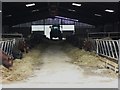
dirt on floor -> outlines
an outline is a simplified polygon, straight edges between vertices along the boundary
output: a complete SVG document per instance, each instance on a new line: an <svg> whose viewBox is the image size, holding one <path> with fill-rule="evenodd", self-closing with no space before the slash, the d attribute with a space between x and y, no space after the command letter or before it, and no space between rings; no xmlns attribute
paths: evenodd
<svg viewBox="0 0 120 90"><path fill-rule="evenodd" d="M1 65L0 67L0 71L2 75L1 75L2 77L0 79L2 83L8 83L16 81L18 81L22 80L26 78L33 73L34 68L37 64L37 66L42 64L41 56L43 51L46 47L46 45L42 44L40 45L39 45L33 49L28 52L30 53L24 54L22 59L15 59L13 63L13 67L12 67L9 69L6 68Z"/></svg>

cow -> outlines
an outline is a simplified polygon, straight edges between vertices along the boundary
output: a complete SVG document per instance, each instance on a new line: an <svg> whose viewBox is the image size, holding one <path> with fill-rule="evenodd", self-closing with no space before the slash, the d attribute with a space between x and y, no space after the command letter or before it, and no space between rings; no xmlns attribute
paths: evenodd
<svg viewBox="0 0 120 90"><path fill-rule="evenodd" d="M84 42L83 49L86 51L92 51L94 47L92 40L88 39L85 39Z"/></svg>
<svg viewBox="0 0 120 90"><path fill-rule="evenodd" d="M13 59L15 59L11 56L8 56L4 51L0 50L0 60L2 63L2 65L8 69L13 66Z"/></svg>
<svg viewBox="0 0 120 90"><path fill-rule="evenodd" d="M43 39L46 39L46 36L41 34L41 33L38 32L38 33L35 32L31 34L25 39L27 40L25 40L27 44L26 44L28 49L29 47L30 49L34 47L45 40Z"/></svg>
<svg viewBox="0 0 120 90"><path fill-rule="evenodd" d="M16 39L15 42L14 46L12 50L13 57L16 59L22 59L23 55L22 52L28 53L28 49L29 49L27 44L26 44L25 40L21 39Z"/></svg>
<svg viewBox="0 0 120 90"><path fill-rule="evenodd" d="M29 53L28 52L29 47L28 46L24 40L20 40L22 41L19 41L18 48L21 52Z"/></svg>

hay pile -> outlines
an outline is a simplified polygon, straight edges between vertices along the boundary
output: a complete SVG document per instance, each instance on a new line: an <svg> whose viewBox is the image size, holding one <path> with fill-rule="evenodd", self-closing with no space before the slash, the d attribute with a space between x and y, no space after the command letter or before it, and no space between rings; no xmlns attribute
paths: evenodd
<svg viewBox="0 0 120 90"><path fill-rule="evenodd" d="M65 45L64 45L63 49L68 55L69 56L72 58L72 63L82 66L94 67L103 68L105 67L105 63L101 61L101 57L98 56L94 53L96 52L88 52L84 50L82 50L76 47L74 47L68 44L67 44Z"/></svg>
<svg viewBox="0 0 120 90"><path fill-rule="evenodd" d="M3 81L1 82L6 83L7 81L7 83L12 81L16 81L23 80L24 79L32 73L32 67L33 69L32 65L33 61L32 63L32 58L28 57L30 58L25 58L28 60L21 60L23 61L17 60L15 60L14 63L13 68L12 66L11 70L9 70L5 68L2 66L2 79Z"/></svg>
<svg viewBox="0 0 120 90"><path fill-rule="evenodd" d="M62 49L71 59L72 57L72 61L71 62L69 62L75 64L79 66L83 69L84 69L84 75L86 76L93 75L91 76L95 75L104 76L102 77L106 76L112 78L118 78L118 77L114 72L114 71L106 69L105 66L105 62L101 61L102 60L108 60L105 58L101 57L95 54L97 53L93 52L88 52L84 50L82 50L69 44L64 44L62 48Z"/></svg>
<svg viewBox="0 0 120 90"><path fill-rule="evenodd" d="M29 52L30 53L24 55L23 59L19 60L19 59L14 60L13 67L12 66L10 70L9 70L2 66L1 64L0 69L0 70L2 73L2 80L0 77L0 80L4 83L9 83L14 81L18 81L22 80L26 78L30 75L31 75L36 66L40 65L42 64L42 60L40 60L41 55L43 51L44 48L45 50L45 45L37 45L39 46L35 48ZM39 61L38 59L39 57Z"/></svg>

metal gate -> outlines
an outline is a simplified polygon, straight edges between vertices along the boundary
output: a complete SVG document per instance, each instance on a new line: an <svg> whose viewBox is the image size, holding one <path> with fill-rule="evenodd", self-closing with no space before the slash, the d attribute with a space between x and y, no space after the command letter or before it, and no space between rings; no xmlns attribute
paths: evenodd
<svg viewBox="0 0 120 90"><path fill-rule="evenodd" d="M119 60L120 52L120 40L107 40L99 39L94 40L96 41L97 49L96 50L97 54L111 58L117 60Z"/></svg>
<svg viewBox="0 0 120 90"><path fill-rule="evenodd" d="M12 55L12 50L15 44L15 39L11 39L13 40L1 41L0 42L0 49L6 53L8 55Z"/></svg>

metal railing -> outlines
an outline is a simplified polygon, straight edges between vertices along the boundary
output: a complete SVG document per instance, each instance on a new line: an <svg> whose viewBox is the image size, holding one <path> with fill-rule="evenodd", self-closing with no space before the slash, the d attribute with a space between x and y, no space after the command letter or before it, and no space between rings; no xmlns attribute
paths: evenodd
<svg viewBox="0 0 120 90"><path fill-rule="evenodd" d="M93 39L102 38L108 37L115 38L120 38L120 32L95 32L91 33L88 33L88 38L95 38Z"/></svg>
<svg viewBox="0 0 120 90"><path fill-rule="evenodd" d="M2 38L23 38L23 35L21 34L2 34L2 36L1 34Z"/></svg>
<svg viewBox="0 0 120 90"><path fill-rule="evenodd" d="M15 39L11 40L3 41L0 41L0 49L6 53L8 55L12 55L12 50L15 44Z"/></svg>
<svg viewBox="0 0 120 90"><path fill-rule="evenodd" d="M119 60L120 48L120 40L107 40L99 39L95 39L97 47L96 51L98 55L106 56L107 57L117 60Z"/></svg>

